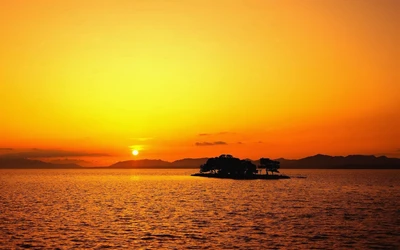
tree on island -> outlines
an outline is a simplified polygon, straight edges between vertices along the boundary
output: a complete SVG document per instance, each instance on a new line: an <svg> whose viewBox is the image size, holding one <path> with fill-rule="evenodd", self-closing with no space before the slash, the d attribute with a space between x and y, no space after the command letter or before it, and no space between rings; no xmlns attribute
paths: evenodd
<svg viewBox="0 0 400 250"><path fill-rule="evenodd" d="M200 167L200 173L211 172L209 173L217 174L223 176L249 176L254 175L257 171L257 167L251 161L245 160L241 160L232 156L233 155L227 155L223 154L218 157L211 158L207 160L207 162Z"/></svg>
<svg viewBox="0 0 400 250"><path fill-rule="evenodd" d="M279 161L275 161L268 158L261 158L260 160L260 164L259 168L264 169L266 169L266 173L268 176L268 171L270 171L273 176L274 171L275 173L279 173L278 169L280 168L280 163Z"/></svg>
<svg viewBox="0 0 400 250"><path fill-rule="evenodd" d="M259 170L257 170L257 166L253 164L250 160L243 160L236 158L231 155L225 155L225 154L218 157L210 158L206 161L206 163L200 166L200 173L191 174L194 176L217 178L245 179L258 179L269 180L286 179L290 179L290 177L285 175L274 175L274 173L279 173L278 169L280 168L280 162L265 158L260 158L260 164L258 168L266 169L266 174L259 174ZM271 171L271 174L267 173Z"/></svg>

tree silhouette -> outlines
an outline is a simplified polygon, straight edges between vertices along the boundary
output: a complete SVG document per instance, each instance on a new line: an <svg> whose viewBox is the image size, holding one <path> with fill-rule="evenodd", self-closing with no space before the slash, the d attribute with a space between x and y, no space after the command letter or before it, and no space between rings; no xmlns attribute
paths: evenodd
<svg viewBox="0 0 400 250"><path fill-rule="evenodd" d="M222 176L227 176L242 177L252 175L257 173L257 167L251 161L245 160L241 160L230 155L224 155L225 154L216 157L208 159L206 163L200 166L200 173L204 173L208 172Z"/></svg>
<svg viewBox="0 0 400 250"><path fill-rule="evenodd" d="M241 163L243 167L241 168L245 169L245 175L250 176L256 174L258 172L257 169L256 165L254 165L251 161L247 160L241 160Z"/></svg>
<svg viewBox="0 0 400 250"><path fill-rule="evenodd" d="M274 171L275 173L279 173L278 169L280 168L280 163L279 161L275 161L268 158L261 158L260 160L260 164L259 168L266 169L266 173L268 176L268 171L270 171L273 176Z"/></svg>

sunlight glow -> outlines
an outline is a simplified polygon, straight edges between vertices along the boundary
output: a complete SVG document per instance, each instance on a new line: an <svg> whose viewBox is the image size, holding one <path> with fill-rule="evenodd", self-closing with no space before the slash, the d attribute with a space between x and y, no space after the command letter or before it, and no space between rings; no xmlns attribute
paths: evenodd
<svg viewBox="0 0 400 250"><path fill-rule="evenodd" d="M273 0L253 1L231 0L163 1L157 0L135 1L98 1L94 0L44 1L1 1L0 18L0 38L0 155L34 148L78 152L75 158L96 166L112 164L120 158L140 154L140 158L170 160L209 157L227 153L243 158L257 159L263 157L296 159L320 153L332 155L373 154L400 157L400 99L399 48L400 34L398 30L400 1L365 0L361 1L329 0L319 1ZM54 157L53 151L46 155Z"/></svg>

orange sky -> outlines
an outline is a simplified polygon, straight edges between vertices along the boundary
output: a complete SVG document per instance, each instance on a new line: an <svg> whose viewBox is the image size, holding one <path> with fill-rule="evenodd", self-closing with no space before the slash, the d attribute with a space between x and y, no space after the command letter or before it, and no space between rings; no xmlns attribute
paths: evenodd
<svg viewBox="0 0 400 250"><path fill-rule="evenodd" d="M107 164L117 160L133 159L131 148L140 149L138 158L157 158L173 160L185 157L215 156L224 153L256 159L262 156L271 157L298 158L318 153L337 155L360 154L374 154L400 157L400 105L399 58L400 2L395 0L254 1L212 0L186 1L172 0L108 1L90 0L46 1L2 1L0 11L0 154L31 151L39 151L52 159L85 159L93 165Z"/></svg>

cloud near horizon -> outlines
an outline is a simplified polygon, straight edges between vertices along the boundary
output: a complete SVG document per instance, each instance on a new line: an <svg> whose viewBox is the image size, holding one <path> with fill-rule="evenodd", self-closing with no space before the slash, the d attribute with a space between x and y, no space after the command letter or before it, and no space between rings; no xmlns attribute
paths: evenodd
<svg viewBox="0 0 400 250"><path fill-rule="evenodd" d="M13 148L0 148L0 151L13 151Z"/></svg>
<svg viewBox="0 0 400 250"><path fill-rule="evenodd" d="M200 136L208 136L212 134L207 133L201 133L197 135Z"/></svg>
<svg viewBox="0 0 400 250"><path fill-rule="evenodd" d="M198 136L208 136L221 135L234 134L236 133L232 132L222 131L223 132L213 133L199 133Z"/></svg>
<svg viewBox="0 0 400 250"><path fill-rule="evenodd" d="M33 151L26 151L13 153L9 153L0 155L1 157L14 158L48 158L67 157L101 157L110 156L109 154L101 153L94 153L74 151L52 150L44 150L38 149L34 148L36 149L30 149Z"/></svg>
<svg viewBox="0 0 400 250"><path fill-rule="evenodd" d="M195 145L198 146L212 146L223 145L227 145L227 143L223 141L216 141L214 142L196 142Z"/></svg>

